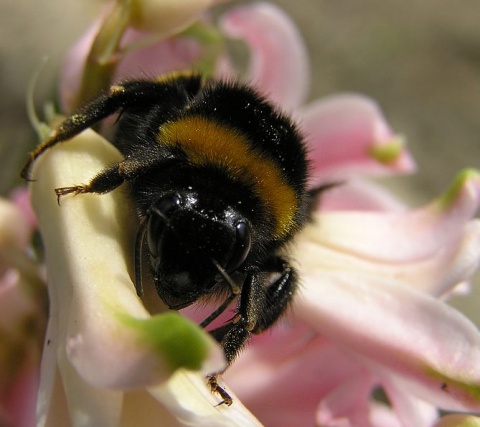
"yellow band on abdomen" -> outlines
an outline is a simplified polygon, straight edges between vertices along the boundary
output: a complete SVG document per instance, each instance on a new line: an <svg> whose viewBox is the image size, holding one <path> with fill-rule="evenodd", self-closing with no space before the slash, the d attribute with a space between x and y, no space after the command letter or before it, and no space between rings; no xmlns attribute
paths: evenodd
<svg viewBox="0 0 480 427"><path fill-rule="evenodd" d="M225 170L231 178L245 183L252 187L257 197L262 200L275 222L274 237L280 238L288 234L294 224L294 216L297 209L297 200L294 189L286 183L276 163L254 151L251 147L246 136L236 130L217 122L201 116L190 116L178 120L166 123L159 128L158 142L163 145L178 145L185 153L189 161L195 165L216 165Z"/></svg>

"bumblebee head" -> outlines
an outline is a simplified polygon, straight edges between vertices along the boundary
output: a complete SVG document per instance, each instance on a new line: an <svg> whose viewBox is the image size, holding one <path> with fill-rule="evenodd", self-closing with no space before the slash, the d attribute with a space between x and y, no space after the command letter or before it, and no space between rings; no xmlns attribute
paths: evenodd
<svg viewBox="0 0 480 427"><path fill-rule="evenodd" d="M149 210L148 222L146 226L146 236L157 292L164 302L172 309L179 309L192 303L201 297L210 293L214 287L224 282L220 269L229 273L236 271L241 267L249 253L251 245L250 227L248 221L233 209L222 205L221 201L211 195L204 197L194 192L179 192L157 199Z"/></svg>

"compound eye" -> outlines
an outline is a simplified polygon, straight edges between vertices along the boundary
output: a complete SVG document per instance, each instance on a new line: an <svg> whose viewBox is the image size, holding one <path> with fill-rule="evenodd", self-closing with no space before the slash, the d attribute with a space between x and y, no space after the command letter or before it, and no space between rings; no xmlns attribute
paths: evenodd
<svg viewBox="0 0 480 427"><path fill-rule="evenodd" d="M236 224L236 239L234 248L231 256L226 268L227 272L232 272L241 266L247 257L251 248L251 235L249 227L246 221L242 220Z"/></svg>
<svg viewBox="0 0 480 427"><path fill-rule="evenodd" d="M149 250L152 256L157 257L159 256L159 244L160 238L172 212L180 205L180 199L178 195L174 195L167 198L162 199L151 208L148 222L147 233L147 242Z"/></svg>

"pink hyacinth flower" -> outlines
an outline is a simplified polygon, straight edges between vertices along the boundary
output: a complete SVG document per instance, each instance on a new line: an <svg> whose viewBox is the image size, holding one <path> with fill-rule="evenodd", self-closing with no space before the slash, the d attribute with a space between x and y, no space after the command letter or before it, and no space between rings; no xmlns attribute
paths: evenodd
<svg viewBox="0 0 480 427"><path fill-rule="evenodd" d="M252 51L248 79L283 110L294 113L306 138L312 159L312 185L340 183L323 195L313 219L292 245L292 261L302 276L299 293L286 320L254 339L224 376L228 385L237 395L233 408L212 411L211 396L205 394L200 372L169 385L149 384L149 380L165 382L173 370L156 351L135 344L144 327L122 328L124 316L118 317L119 308L131 318L149 319L149 314L135 297L119 246L108 246L111 255L118 254L113 269L87 280L67 269L53 280L55 308L51 332L59 333L62 357L58 362L50 349L43 368L48 377L42 388L43 403L59 392L54 381L57 366L70 383L63 384L77 423L87 407L92 418L114 424L135 412L148 425L147 415L152 414L165 425L258 425L240 401L265 425L277 427L299 425L373 427L380 426L427 427L439 422L439 410L480 412L480 333L462 314L447 305L444 297L458 286L469 282L478 267L480 256L480 225L473 218L480 204L479 174L474 171L463 172L445 194L423 207L413 211L383 188L362 178L413 172L415 164L399 136L390 129L379 108L371 99L355 94L339 95L304 105L309 81L308 57L298 32L288 17L272 4L260 3L231 10L222 17L221 25L226 35L244 40ZM120 195L103 196L107 207L91 200L66 201L62 237L66 246L88 238L86 254L103 244L93 228L83 232L74 216L79 208L100 213L122 211L114 206L126 206ZM122 279L112 302L102 292L102 285L112 274ZM200 333L209 351L205 362L209 367L221 365L217 347ZM227 57L219 65L220 74L236 74ZM139 57L135 67L150 69L154 56ZM182 48L162 60L162 67L181 59ZM102 161L93 168L83 167L84 180L100 168ZM63 278L73 276L71 287L59 288ZM119 366L115 355L121 352L128 369ZM83 136L103 148L92 133ZM41 407L43 417L51 416L47 405ZM97 404L100 398L110 403L106 408ZM52 185L63 185L56 176L52 176ZM98 318L104 318L103 328L96 328ZM103 161L113 161L106 149ZM121 330L116 340L111 338L111 332ZM190 385L184 395L178 386ZM56 236L49 224L46 235ZM140 390L136 395L128 391L132 386ZM63 166L72 156L61 157ZM59 157L68 152L59 147ZM131 67L127 59L120 67ZM98 259L84 256L89 263ZM55 160L48 169L55 171ZM109 219L104 226L114 227Z"/></svg>

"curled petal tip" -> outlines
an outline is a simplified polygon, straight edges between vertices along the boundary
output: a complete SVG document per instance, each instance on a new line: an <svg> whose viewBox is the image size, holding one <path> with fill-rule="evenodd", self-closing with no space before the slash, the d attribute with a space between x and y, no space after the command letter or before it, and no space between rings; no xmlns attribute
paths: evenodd
<svg viewBox="0 0 480 427"><path fill-rule="evenodd" d="M446 368L442 372L431 367L426 367L426 374L440 385L441 393L442 391L447 402L443 407L455 410L465 410L480 411L480 383L478 380L478 367L469 366L470 370L462 367L453 368L450 374Z"/></svg>
<svg viewBox="0 0 480 427"><path fill-rule="evenodd" d="M369 154L376 160L387 165L397 161L402 153L405 144L404 137L396 135L388 141L381 144L374 144L369 147Z"/></svg>
<svg viewBox="0 0 480 427"><path fill-rule="evenodd" d="M311 103L302 111L302 126L309 145L314 175L319 177L326 176L350 176L359 174L380 175L395 173L408 173L415 170L415 162L405 146L404 139L392 131L379 107L372 99L356 94L340 94Z"/></svg>
<svg viewBox="0 0 480 427"><path fill-rule="evenodd" d="M443 417L436 423L435 423L434 427L480 427L480 418L473 415L463 414L450 414L452 415L447 415Z"/></svg>
<svg viewBox="0 0 480 427"><path fill-rule="evenodd" d="M275 5L265 2L260 2L249 5L236 7L223 16L220 25L227 36L245 41L251 49L251 58L248 71L248 77L262 93L266 94L272 100L288 110L296 108L305 100L310 80L309 64L308 55L302 38L295 25L288 15Z"/></svg>
<svg viewBox="0 0 480 427"><path fill-rule="evenodd" d="M452 184L438 200L442 207L448 208L456 204L465 197L467 199L478 208L480 204L480 171L472 168L468 168L459 173Z"/></svg>
<svg viewBox="0 0 480 427"><path fill-rule="evenodd" d="M415 162L406 147L406 142L404 136L400 135L393 135L388 139L384 140L379 143L374 143L369 147L367 149L368 153L374 160L387 167L400 172L413 172L416 168Z"/></svg>

